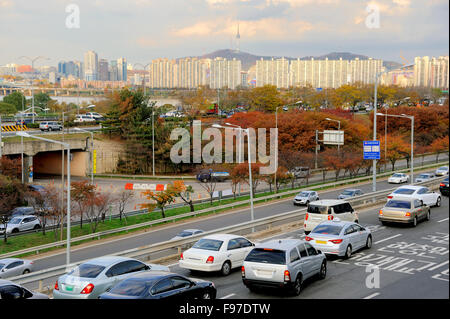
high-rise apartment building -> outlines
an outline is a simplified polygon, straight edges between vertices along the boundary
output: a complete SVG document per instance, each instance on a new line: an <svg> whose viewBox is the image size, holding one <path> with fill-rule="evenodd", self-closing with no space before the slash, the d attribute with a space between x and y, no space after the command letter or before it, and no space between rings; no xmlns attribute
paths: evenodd
<svg viewBox="0 0 450 319"><path fill-rule="evenodd" d="M449 56L441 56L437 58L433 57L425 56L423 57L415 57L414 72L414 86L421 87L430 87L435 88L448 89L449 85Z"/></svg>
<svg viewBox="0 0 450 319"><path fill-rule="evenodd" d="M100 59L98 65L98 80L103 81L108 81L109 79L109 64L107 60L105 59Z"/></svg>
<svg viewBox="0 0 450 319"><path fill-rule="evenodd" d="M84 77L86 81L93 81L98 79L98 56L96 52L92 51L89 51L84 54Z"/></svg>
<svg viewBox="0 0 450 319"><path fill-rule="evenodd" d="M71 75L76 78L80 78L81 77L80 64L78 61L71 61L65 62L67 61L60 61L58 64L58 68L57 72L61 75L65 77L69 77Z"/></svg>
<svg viewBox="0 0 450 319"><path fill-rule="evenodd" d="M126 82L127 80L127 69L128 65L126 60L127 59L122 57L122 58L117 59L118 78L118 81L121 81Z"/></svg>
<svg viewBox="0 0 450 319"><path fill-rule="evenodd" d="M234 58L233 60L228 60L224 58L218 57L211 61L210 70L209 84L211 89L221 89L223 88L234 89L241 84L241 61Z"/></svg>

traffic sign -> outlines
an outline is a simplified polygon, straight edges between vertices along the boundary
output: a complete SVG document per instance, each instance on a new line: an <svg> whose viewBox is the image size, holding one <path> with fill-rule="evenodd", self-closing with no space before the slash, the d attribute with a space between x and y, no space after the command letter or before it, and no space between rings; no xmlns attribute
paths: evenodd
<svg viewBox="0 0 450 319"><path fill-rule="evenodd" d="M380 158L380 141L364 141L363 144L364 160L379 160Z"/></svg>

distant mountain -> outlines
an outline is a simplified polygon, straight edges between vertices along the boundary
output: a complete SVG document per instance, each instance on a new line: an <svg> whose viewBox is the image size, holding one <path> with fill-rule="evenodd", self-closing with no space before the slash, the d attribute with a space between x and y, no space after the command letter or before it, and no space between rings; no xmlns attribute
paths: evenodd
<svg viewBox="0 0 450 319"><path fill-rule="evenodd" d="M242 70L248 70L251 66L255 65L257 60L264 59L269 59L273 58L275 59L282 58L279 56L264 56L254 55L249 53L227 49L215 51L214 52L197 57L200 58L206 58L213 59L218 57L222 57L230 60L234 58L242 61ZM317 56L308 56L299 58L302 60L308 60L312 58L319 60L323 60L327 58L330 60L336 60L342 57L343 60L352 60L358 58L361 60L366 60L370 57L363 55L355 54L348 52L333 52L325 55ZM388 69L398 68L402 64L392 61L383 61L383 65ZM288 60L295 60L298 58L284 57Z"/></svg>

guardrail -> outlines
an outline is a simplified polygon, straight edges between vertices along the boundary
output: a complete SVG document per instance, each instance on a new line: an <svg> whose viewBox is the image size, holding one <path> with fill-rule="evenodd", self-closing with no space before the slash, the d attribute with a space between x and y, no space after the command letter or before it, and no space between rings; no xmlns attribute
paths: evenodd
<svg viewBox="0 0 450 319"><path fill-rule="evenodd" d="M71 243L72 243L95 238L99 239L104 236L122 232L126 232L145 227L170 222L174 222L179 219L210 213L214 213L226 209L238 207L251 203L249 199L219 206L217 206L201 210L173 216L146 222L114 229L104 231L76 237L71 239ZM0 255L0 259L21 255L34 252L38 253L43 250L53 248L66 246L67 240L60 241L33 247ZM334 182L310 188L314 190L319 190L332 187L334 188L340 186L371 180L372 176ZM254 203L256 203L290 196L298 193L299 189L288 191L282 193L278 193L258 198L254 198ZM384 191L380 191L375 193L371 193L367 195L363 195L352 199L359 198L363 199L367 196L372 196L380 192L386 192ZM440 177L435 180L441 179L443 177ZM416 184L421 186L421 183Z"/></svg>
<svg viewBox="0 0 450 319"><path fill-rule="evenodd" d="M303 208L280 214L242 223L240 224L228 226L185 238L157 243L130 249L113 254L115 255L129 257L139 259L145 259L150 260L149 255L153 253L176 249L180 252L184 246L191 245L201 238L210 234L225 233L234 233L245 234L244 230L250 230L250 234L256 227L264 226L270 229L275 224L282 223L293 219L297 219L305 215L306 208ZM24 284L39 283L39 287L42 287L42 281L65 274L68 270L88 260L84 260L68 265L63 265L15 277L8 279L19 284ZM367 194L346 200L351 203L354 208L365 207L381 203L386 201L386 196L397 188L394 187L389 189ZM431 180L415 184L415 185L430 186L431 190L439 187L436 182L441 178L435 178Z"/></svg>

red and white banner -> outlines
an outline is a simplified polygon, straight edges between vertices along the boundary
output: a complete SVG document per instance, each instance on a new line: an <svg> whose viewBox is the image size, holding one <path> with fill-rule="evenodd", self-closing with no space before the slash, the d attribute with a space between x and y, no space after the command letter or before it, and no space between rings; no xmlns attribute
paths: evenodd
<svg viewBox="0 0 450 319"><path fill-rule="evenodd" d="M132 183L128 183L125 185L125 189L128 190L145 190L158 191L162 191L166 190L167 186L168 185L162 184L148 184Z"/></svg>

